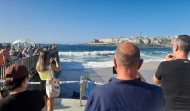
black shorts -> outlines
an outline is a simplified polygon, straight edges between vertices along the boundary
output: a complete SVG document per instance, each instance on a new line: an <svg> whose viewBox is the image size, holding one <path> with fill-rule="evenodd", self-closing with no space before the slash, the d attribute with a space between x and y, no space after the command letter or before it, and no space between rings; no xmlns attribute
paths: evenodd
<svg viewBox="0 0 190 111"><path fill-rule="evenodd" d="M45 83L46 85L46 80L41 80L40 85L40 90L43 96L44 96L48 95L46 93L46 88Z"/></svg>

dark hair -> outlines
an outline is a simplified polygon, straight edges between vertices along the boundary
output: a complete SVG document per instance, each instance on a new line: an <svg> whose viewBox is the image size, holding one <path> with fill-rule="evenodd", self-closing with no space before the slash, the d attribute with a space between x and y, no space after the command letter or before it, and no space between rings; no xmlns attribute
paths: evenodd
<svg viewBox="0 0 190 111"><path fill-rule="evenodd" d="M189 53L190 49L190 36L186 35L179 35L175 42L176 42L177 45L179 45L179 49L183 51L187 54Z"/></svg>
<svg viewBox="0 0 190 111"><path fill-rule="evenodd" d="M138 63L140 59L140 52L139 48L135 45L134 46L134 53L132 54L124 54L119 47L118 49L117 47L116 53L116 57L119 62L120 63L125 66L127 67L128 66L134 65L138 64Z"/></svg>
<svg viewBox="0 0 190 111"><path fill-rule="evenodd" d="M15 80L6 80L5 83L6 88L10 91L12 91L17 88L21 86L22 82L27 78L29 77L27 76L22 77L21 79Z"/></svg>
<svg viewBox="0 0 190 111"><path fill-rule="evenodd" d="M11 48L10 44L8 43L7 42L4 46L5 49Z"/></svg>

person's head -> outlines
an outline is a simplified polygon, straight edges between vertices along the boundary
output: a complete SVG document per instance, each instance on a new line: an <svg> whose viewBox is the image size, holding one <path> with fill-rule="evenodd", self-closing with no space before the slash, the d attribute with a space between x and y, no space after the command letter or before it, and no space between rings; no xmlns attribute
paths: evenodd
<svg viewBox="0 0 190 111"><path fill-rule="evenodd" d="M5 50L10 51L11 47L11 45L7 43L4 45Z"/></svg>
<svg viewBox="0 0 190 111"><path fill-rule="evenodd" d="M52 44L52 49L55 48L55 44Z"/></svg>
<svg viewBox="0 0 190 111"><path fill-rule="evenodd" d="M23 65L19 64L15 64L10 66L5 70L5 85L9 91L12 91L16 89L17 88L21 88L26 89L28 84L28 78L29 74L28 69Z"/></svg>
<svg viewBox="0 0 190 111"><path fill-rule="evenodd" d="M19 47L18 50L20 52L24 51L23 50L22 47Z"/></svg>
<svg viewBox="0 0 190 111"><path fill-rule="evenodd" d="M49 53L45 51L41 51L39 57L36 67L36 70L40 72L45 71L46 71L48 65L49 67L50 64L50 54L47 54Z"/></svg>
<svg viewBox="0 0 190 111"><path fill-rule="evenodd" d="M118 46L118 48L117 48L115 53L115 57L113 61L114 61L114 65L116 69L118 69L117 71L121 70L125 70L130 69L138 71L136 70L140 69L141 65L142 65L143 61L144 60L140 59L140 51L138 47L132 43L128 42L126 42Z"/></svg>
<svg viewBox="0 0 190 111"><path fill-rule="evenodd" d="M182 53L181 52L186 54L187 56L190 50L190 36L186 35L179 35L177 39L174 41L173 48L173 52L176 57L178 53Z"/></svg>
<svg viewBox="0 0 190 111"><path fill-rule="evenodd" d="M45 47L47 50L49 48L47 44Z"/></svg>

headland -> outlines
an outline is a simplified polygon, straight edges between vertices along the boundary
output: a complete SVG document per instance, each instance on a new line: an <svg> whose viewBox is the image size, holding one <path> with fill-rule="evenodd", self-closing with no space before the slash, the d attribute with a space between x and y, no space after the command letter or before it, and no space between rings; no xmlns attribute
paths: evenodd
<svg viewBox="0 0 190 111"><path fill-rule="evenodd" d="M139 47L171 47L173 43L173 41L179 36L166 36L162 37L164 36L148 37L146 36L142 37L140 32L140 34L137 37L133 36L127 37L123 37L117 38L119 37L114 38L110 38L98 39L93 39L91 42L82 44L84 45L88 45L103 46L117 46L122 43L125 42L131 42L135 44Z"/></svg>

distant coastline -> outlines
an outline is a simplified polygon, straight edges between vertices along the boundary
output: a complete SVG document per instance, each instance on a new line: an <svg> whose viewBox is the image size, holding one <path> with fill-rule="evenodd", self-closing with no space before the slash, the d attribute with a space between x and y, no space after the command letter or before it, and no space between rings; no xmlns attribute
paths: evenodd
<svg viewBox="0 0 190 111"><path fill-rule="evenodd" d="M82 45L95 46L117 46L121 43L86 43L82 44L79 45ZM172 47L172 45L170 44L158 44L160 45L154 44L135 44L139 47Z"/></svg>
<svg viewBox="0 0 190 111"><path fill-rule="evenodd" d="M125 37L108 38L100 39L93 39L91 42L83 44L81 45L86 45L103 46L117 46L122 43L125 42L131 42L135 44L140 47L172 47L172 45L174 41L178 36L177 35L175 36L164 36L148 37L146 36L142 37L141 34L143 32L139 32L141 33L136 37L135 36Z"/></svg>

